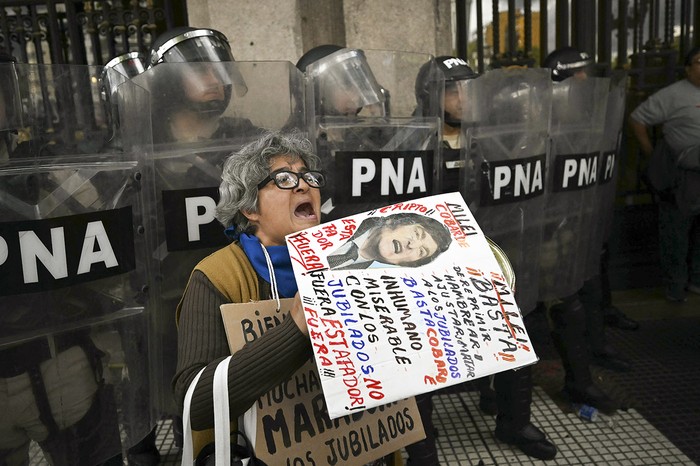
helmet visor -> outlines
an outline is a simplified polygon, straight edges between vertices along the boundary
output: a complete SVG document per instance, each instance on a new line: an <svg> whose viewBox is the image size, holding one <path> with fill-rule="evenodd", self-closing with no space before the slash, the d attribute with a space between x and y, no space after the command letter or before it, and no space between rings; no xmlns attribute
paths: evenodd
<svg viewBox="0 0 700 466"><path fill-rule="evenodd" d="M225 67L215 63L235 61L226 37L216 31L207 29L199 29L194 31L190 31L177 36L164 43L159 49L152 52L151 57L151 66L161 62L172 63L189 63L193 71L203 77L210 72L216 74L223 85L228 86L233 85L236 96L242 96L246 94L248 89L241 75L234 70L234 74L230 75ZM200 66L205 63L210 67ZM207 86L205 81L202 86Z"/></svg>
<svg viewBox="0 0 700 466"><path fill-rule="evenodd" d="M119 85L136 76L145 71L145 65L144 58L139 52L130 52L116 57L109 61L105 66L102 73L102 79L103 99L111 100Z"/></svg>
<svg viewBox="0 0 700 466"><path fill-rule="evenodd" d="M131 52L118 56L111 60L105 65L105 69L112 69L126 77L131 78L143 72L145 69L144 56L137 52Z"/></svg>
<svg viewBox="0 0 700 466"><path fill-rule="evenodd" d="M327 115L349 115L359 113L363 107L373 105L377 108L382 108L385 100L384 95L371 70L362 51L350 49L342 49L311 64L307 68L307 74L315 81L318 94L316 100L322 112Z"/></svg>
<svg viewBox="0 0 700 466"><path fill-rule="evenodd" d="M173 38L164 43L160 48L152 52L151 61L152 66L161 62L209 62L234 61L232 53L229 45L225 38L218 32L211 30L203 29L184 33Z"/></svg>

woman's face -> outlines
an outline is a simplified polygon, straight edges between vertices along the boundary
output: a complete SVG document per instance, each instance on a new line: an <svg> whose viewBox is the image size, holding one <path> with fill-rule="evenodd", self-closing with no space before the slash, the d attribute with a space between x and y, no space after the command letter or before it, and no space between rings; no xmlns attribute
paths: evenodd
<svg viewBox="0 0 700 466"><path fill-rule="evenodd" d="M320 189L312 188L300 177L298 186L293 189L280 189L271 181L258 191L258 211L254 213L245 213L246 217L257 227L255 234L264 246L285 245L285 235L318 225L320 220ZM278 170L285 169L296 173L305 171L307 168L301 159L283 155L274 157L270 163L270 173Z"/></svg>

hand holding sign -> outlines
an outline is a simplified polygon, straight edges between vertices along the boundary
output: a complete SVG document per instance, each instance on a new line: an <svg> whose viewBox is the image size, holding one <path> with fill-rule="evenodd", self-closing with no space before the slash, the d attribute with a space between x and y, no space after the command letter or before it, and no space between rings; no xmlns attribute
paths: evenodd
<svg viewBox="0 0 700 466"><path fill-rule="evenodd" d="M303 334L308 335L308 330L306 325L304 311L298 291L293 299L292 309L291 307L290 315L293 319L300 330Z"/></svg>

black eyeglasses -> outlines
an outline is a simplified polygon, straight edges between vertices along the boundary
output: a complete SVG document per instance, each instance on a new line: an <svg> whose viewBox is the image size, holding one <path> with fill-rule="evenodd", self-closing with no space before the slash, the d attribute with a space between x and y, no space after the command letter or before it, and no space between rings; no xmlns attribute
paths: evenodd
<svg viewBox="0 0 700 466"><path fill-rule="evenodd" d="M280 170L273 172L260 182L258 185L259 190L263 188L272 180L279 189L295 189L299 184L299 179L303 178L308 185L313 188L320 188L325 186L326 180L322 172L316 171L294 172L287 170Z"/></svg>

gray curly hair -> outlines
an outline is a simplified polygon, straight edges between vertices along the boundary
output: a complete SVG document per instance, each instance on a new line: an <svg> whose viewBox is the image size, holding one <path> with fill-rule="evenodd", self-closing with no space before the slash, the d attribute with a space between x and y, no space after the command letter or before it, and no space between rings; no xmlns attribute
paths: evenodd
<svg viewBox="0 0 700 466"><path fill-rule="evenodd" d="M244 146L239 150L231 154L224 163L222 175L222 181L219 188L220 198L216 208L216 218L225 227L234 226L238 233L247 233L251 234L256 231L242 212L258 212L258 192L257 185L269 174L271 160L278 156L286 156L295 159L301 159L309 170L318 170L320 165L320 159L313 151L312 143L298 131L289 133L274 132L270 131L262 134L258 139Z"/></svg>

